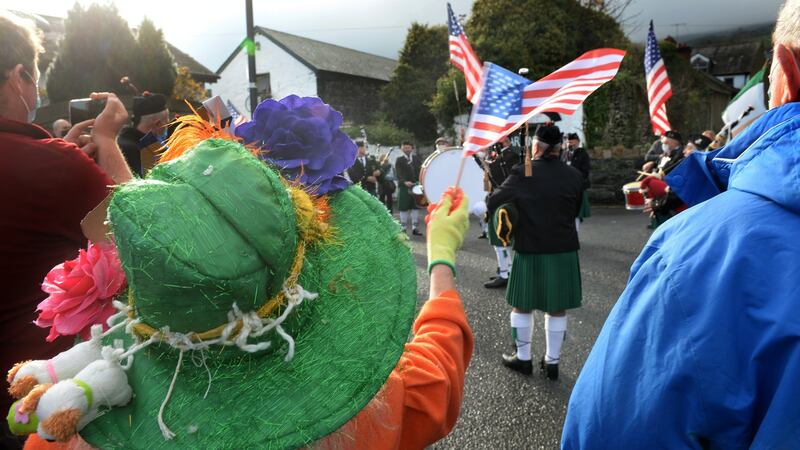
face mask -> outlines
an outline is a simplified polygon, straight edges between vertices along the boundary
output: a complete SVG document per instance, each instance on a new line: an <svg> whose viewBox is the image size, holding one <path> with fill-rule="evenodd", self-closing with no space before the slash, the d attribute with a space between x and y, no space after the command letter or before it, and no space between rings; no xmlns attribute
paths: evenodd
<svg viewBox="0 0 800 450"><path fill-rule="evenodd" d="M157 137L159 140L159 141L163 142L167 139L168 131L167 127L162 127L161 131L157 136Z"/></svg>
<svg viewBox="0 0 800 450"><path fill-rule="evenodd" d="M671 150L669 146L666 144L662 144L661 147L663 152L667 153L668 152Z"/></svg>

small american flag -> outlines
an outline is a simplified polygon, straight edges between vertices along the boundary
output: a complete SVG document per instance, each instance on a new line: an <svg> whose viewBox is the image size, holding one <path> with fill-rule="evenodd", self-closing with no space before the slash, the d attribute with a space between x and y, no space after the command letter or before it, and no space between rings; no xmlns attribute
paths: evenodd
<svg viewBox="0 0 800 450"><path fill-rule="evenodd" d="M235 129L235 128L243 123L247 120L236 108L231 102L230 100L227 100L226 105L231 117L231 123L230 127L232 133Z"/></svg>
<svg viewBox="0 0 800 450"><path fill-rule="evenodd" d="M592 50L547 76L534 83L525 78L494 64L488 62L484 65L482 93L477 106L473 110L468 131L464 144L464 157L469 156L491 145L518 128L535 115L545 112L557 112L567 115L571 114L597 89L615 76L626 53L622 50L606 48Z"/></svg>
<svg viewBox="0 0 800 450"><path fill-rule="evenodd" d="M651 121L653 128L655 134L660 135L672 129L667 117L665 102L672 96L671 87L663 59L661 55L656 37L654 33L653 24L651 19L646 48L644 63L646 78Z"/></svg>
<svg viewBox="0 0 800 450"><path fill-rule="evenodd" d="M448 14L449 46L450 56L451 63L464 73L466 85L466 97L471 103L475 104L479 97L481 81L481 64L469 43L462 27L455 15L450 4L447 4Z"/></svg>

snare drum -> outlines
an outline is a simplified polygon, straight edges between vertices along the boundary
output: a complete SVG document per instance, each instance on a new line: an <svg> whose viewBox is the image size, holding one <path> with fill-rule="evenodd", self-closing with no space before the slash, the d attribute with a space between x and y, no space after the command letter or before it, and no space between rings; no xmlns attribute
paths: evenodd
<svg viewBox="0 0 800 450"><path fill-rule="evenodd" d="M462 153L462 147L451 147L438 150L429 156L421 166L420 179L424 194L429 202L437 202L448 187L453 186L461 163ZM460 182L460 186L469 199L471 209L480 202L484 201L487 193L484 189L483 179L484 173L483 169L470 156L464 163L464 168Z"/></svg>
<svg viewBox="0 0 800 450"><path fill-rule="evenodd" d="M645 203L645 194L648 190L641 188L641 182L636 181L625 184L622 188L623 193L625 197L625 207L629 210L640 210L644 209Z"/></svg>

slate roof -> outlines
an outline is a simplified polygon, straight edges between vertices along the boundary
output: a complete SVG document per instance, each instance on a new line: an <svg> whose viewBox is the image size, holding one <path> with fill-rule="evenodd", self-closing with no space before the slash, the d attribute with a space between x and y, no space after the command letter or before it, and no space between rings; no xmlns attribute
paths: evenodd
<svg viewBox="0 0 800 450"><path fill-rule="evenodd" d="M757 70L764 61L764 49L760 42L754 41L752 42L730 43L704 46L693 49L692 55L701 54L712 61L711 73L715 75L719 75L745 73L751 73L754 69Z"/></svg>
<svg viewBox="0 0 800 450"><path fill-rule="evenodd" d="M219 79L219 75L209 69L190 56L179 49L170 43L165 41L169 52L172 54L174 62L179 66L184 66L188 68L189 72L196 81L213 83Z"/></svg>
<svg viewBox="0 0 800 450"><path fill-rule="evenodd" d="M278 46L315 72L324 71L350 75L379 80L389 81L397 63L395 60L312 39L262 27L255 27L257 33L269 39ZM241 46L238 46L215 73L220 74L241 50Z"/></svg>

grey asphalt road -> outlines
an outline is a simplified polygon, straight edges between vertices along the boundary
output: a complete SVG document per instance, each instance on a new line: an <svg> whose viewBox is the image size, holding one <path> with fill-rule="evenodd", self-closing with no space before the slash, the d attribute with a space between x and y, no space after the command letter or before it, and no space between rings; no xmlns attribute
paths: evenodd
<svg viewBox="0 0 800 450"><path fill-rule="evenodd" d="M499 361L501 353L512 348L509 325L509 308L504 299L504 289L488 290L482 284L495 272L496 264L494 252L486 240L478 239L479 227L474 218L463 246L458 255L458 286L475 338L473 357L467 373L461 415L452 433L431 448L438 449L549 449L558 448L569 396L576 379L607 316L625 285L631 265L650 235L645 226L650 222L643 214L618 208L595 208L580 228L581 249L580 253L583 293L583 307L569 312L567 339L562 350L559 381L544 380L537 371L530 378L504 368ZM421 302L428 297L425 238L413 237L412 244L417 266L419 298ZM534 359L538 361L545 349L542 313L537 312L534 318Z"/></svg>

